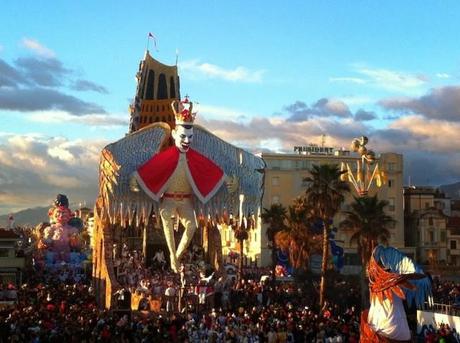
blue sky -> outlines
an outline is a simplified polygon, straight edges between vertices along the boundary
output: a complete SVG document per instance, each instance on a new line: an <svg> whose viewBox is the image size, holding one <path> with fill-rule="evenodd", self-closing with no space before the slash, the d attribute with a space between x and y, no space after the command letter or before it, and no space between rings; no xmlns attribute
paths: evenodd
<svg viewBox="0 0 460 343"><path fill-rule="evenodd" d="M254 151L292 151L292 146L320 142L321 135L326 133L328 146L347 146L353 137L365 134L370 136L370 146L379 151L404 153L406 180L410 174L413 183L438 185L460 180L460 156L455 149L460 143L457 133L460 128L460 49L458 42L460 4L455 1L389 1L385 2L351 1L320 2L316 1L202 1L198 2L182 1L27 1L2 3L0 20L0 213L27 207L48 204L57 193L66 193L73 202L91 202L96 194L98 153L104 145L125 136L128 124L128 107L136 86L134 77L146 46L148 31L157 37L158 52L150 42L151 54L165 64L174 64L178 48L182 95L188 94L199 103L199 121L224 139ZM432 166L428 175L423 167Z"/></svg>

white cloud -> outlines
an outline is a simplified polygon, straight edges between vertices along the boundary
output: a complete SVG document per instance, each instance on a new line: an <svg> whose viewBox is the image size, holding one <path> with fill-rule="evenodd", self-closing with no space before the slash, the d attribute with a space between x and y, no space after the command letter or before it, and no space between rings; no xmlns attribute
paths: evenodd
<svg viewBox="0 0 460 343"><path fill-rule="evenodd" d="M361 66L357 66L355 69L356 72L369 78L369 83L371 83L378 87L388 90L393 91L407 92L415 89L419 89L425 85L427 81L426 77L424 75L420 75L403 72L380 68L370 68Z"/></svg>
<svg viewBox="0 0 460 343"><path fill-rule="evenodd" d="M446 73L438 73L437 72L436 77L442 79L447 79L451 77L452 76Z"/></svg>
<svg viewBox="0 0 460 343"><path fill-rule="evenodd" d="M73 123L95 127L95 126L102 127L111 128L115 126L120 126L127 127L129 123L129 118L128 114L92 114L76 116L62 111L43 111L30 114L27 118L33 122L48 123Z"/></svg>
<svg viewBox="0 0 460 343"><path fill-rule="evenodd" d="M416 150L423 149L423 150L439 152L450 152L454 150L453 147L460 146L460 137L458 133L460 130L460 123L456 122L455 123L443 120L432 119L428 119L420 115L409 115L401 118L391 123L390 128L407 132L407 137L414 137L409 142L405 142L406 148L410 147Z"/></svg>
<svg viewBox="0 0 460 343"><path fill-rule="evenodd" d="M369 104L374 102L376 101L372 98L368 96L344 96L340 97L336 97L336 99L341 101L348 105L349 107L354 106Z"/></svg>
<svg viewBox="0 0 460 343"><path fill-rule="evenodd" d="M234 121L240 121L243 119L250 119L256 115L242 110L225 107L219 106L209 105L203 104L199 104L195 107L194 105L194 110L196 109L198 113L197 116L197 122L204 118L208 120L212 119L216 119Z"/></svg>
<svg viewBox="0 0 460 343"><path fill-rule="evenodd" d="M349 109L347 105L342 101L340 99L336 99L332 98L333 99L328 99L328 100L324 107L328 110L334 113L337 113L345 115L348 113L349 113Z"/></svg>
<svg viewBox="0 0 460 343"><path fill-rule="evenodd" d="M180 63L180 67L184 75L197 78L202 77L212 78L235 82L258 83L262 81L264 70L260 70L252 71L244 67L239 66L234 69L228 69L209 63L202 63L197 60L191 60Z"/></svg>
<svg viewBox="0 0 460 343"><path fill-rule="evenodd" d="M332 77L328 79L331 82L346 82L358 84L366 84L367 82L367 81L361 78L353 77Z"/></svg>
<svg viewBox="0 0 460 343"><path fill-rule="evenodd" d="M101 149L109 142L101 140L70 140L64 137L49 137L32 134L32 135L6 134L0 137L0 200L2 204L0 208L1 212L7 212L11 209L18 209L33 206L43 206L48 204L49 200L59 193L67 194L71 200L93 202L97 195L98 187L98 163Z"/></svg>
<svg viewBox="0 0 460 343"><path fill-rule="evenodd" d="M57 56L56 55L54 51L41 44L41 43L36 40L28 38L23 38L21 42L22 45L26 48L30 50L43 57L49 58L53 58Z"/></svg>

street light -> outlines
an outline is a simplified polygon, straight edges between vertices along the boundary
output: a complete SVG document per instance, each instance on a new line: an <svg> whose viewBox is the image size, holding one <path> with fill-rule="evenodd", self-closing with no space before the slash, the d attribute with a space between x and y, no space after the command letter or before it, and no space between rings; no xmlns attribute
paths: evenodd
<svg viewBox="0 0 460 343"><path fill-rule="evenodd" d="M379 164L375 160L375 152L367 149L366 146L368 142L368 138L365 136L353 139L351 146L351 150L358 153L361 157L356 162L356 172L354 173L347 162L341 162L341 171L343 171L341 178L342 181L349 181L354 187L357 193L361 198L367 195L372 183L375 183L377 187L380 187L386 183L386 173L379 168Z"/></svg>

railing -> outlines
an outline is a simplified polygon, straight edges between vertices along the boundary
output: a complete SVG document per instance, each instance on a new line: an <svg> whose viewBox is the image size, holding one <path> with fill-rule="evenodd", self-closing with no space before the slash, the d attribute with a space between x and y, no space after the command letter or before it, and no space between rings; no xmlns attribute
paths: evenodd
<svg viewBox="0 0 460 343"><path fill-rule="evenodd" d="M1 258L0 261L0 268L24 268L25 266L25 258L23 257L12 257L8 258Z"/></svg>
<svg viewBox="0 0 460 343"><path fill-rule="evenodd" d="M444 314L452 316L459 316L460 318L460 306L447 304L438 303L434 303L432 306L428 306L427 302L426 304L426 308L423 310L426 311Z"/></svg>
<svg viewBox="0 0 460 343"><path fill-rule="evenodd" d="M436 275L439 274L446 276L444 275L459 275L460 271L460 266L456 266L440 264L428 264L420 266L422 267L422 268L425 272L429 272Z"/></svg>

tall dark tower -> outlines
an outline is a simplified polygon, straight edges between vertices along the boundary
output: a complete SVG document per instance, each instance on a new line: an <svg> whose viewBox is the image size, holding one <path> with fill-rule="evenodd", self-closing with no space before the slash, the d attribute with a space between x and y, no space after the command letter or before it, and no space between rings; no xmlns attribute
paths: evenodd
<svg viewBox="0 0 460 343"><path fill-rule="evenodd" d="M130 107L130 122L129 133L134 132L152 123L159 122L164 122L170 125L171 129L175 127L175 120L173 112L171 108L171 101L180 99L180 86L177 66L170 66L163 64L152 57L147 50L139 65L139 70L136 75L137 83L136 95L133 103Z"/></svg>

